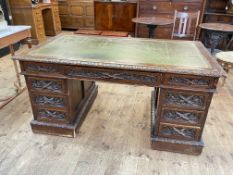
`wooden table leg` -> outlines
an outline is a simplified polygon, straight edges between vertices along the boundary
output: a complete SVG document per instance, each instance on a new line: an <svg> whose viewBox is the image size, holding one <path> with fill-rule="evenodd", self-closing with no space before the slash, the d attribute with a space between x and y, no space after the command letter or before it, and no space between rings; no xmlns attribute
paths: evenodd
<svg viewBox="0 0 233 175"><path fill-rule="evenodd" d="M15 85L17 89L17 91L20 91L20 88L22 88L22 85L20 77L19 69L17 63L17 61L15 60L13 60L14 67L16 74L17 80L17 84ZM11 55L12 56L16 55L15 54L15 52L12 44L9 46Z"/></svg>
<svg viewBox="0 0 233 175"><path fill-rule="evenodd" d="M147 25L147 26L149 30L149 38L154 38L155 36L154 35L155 29L158 27L155 25Z"/></svg>

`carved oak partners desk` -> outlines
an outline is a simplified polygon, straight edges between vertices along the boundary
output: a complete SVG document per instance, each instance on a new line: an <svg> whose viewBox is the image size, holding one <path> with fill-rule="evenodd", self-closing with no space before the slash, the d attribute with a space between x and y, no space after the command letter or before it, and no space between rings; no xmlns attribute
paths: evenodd
<svg viewBox="0 0 233 175"><path fill-rule="evenodd" d="M209 54L200 42L187 41L155 40L128 38L115 38L62 35L48 43L32 50L27 53L15 56L14 59L19 60L21 65L22 74L25 75L31 101L34 116L34 120L31 122L32 130L37 133L43 133L74 137L85 116L94 100L97 94L97 87L93 81L102 81L127 84L140 85L155 87L152 94L151 119L151 141L153 149L193 154L200 154L203 147L203 143L201 138L206 118L213 94L216 88L218 80L222 73L222 69L217 63Z"/></svg>

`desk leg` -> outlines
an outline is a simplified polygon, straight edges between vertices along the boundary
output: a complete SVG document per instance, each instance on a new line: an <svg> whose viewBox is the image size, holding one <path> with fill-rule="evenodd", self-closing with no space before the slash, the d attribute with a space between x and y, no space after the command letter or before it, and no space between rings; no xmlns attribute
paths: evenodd
<svg viewBox="0 0 233 175"><path fill-rule="evenodd" d="M171 89L162 88L154 90L156 91L152 93L152 113L151 140L152 148L158 150L175 152L188 154L197 155L201 153L204 145L201 139L202 133L204 126L209 107L212 97L212 93L208 92L196 92L188 90L179 90Z"/></svg>
<svg viewBox="0 0 233 175"><path fill-rule="evenodd" d="M19 69L17 63L17 61L15 60L13 60L14 67L16 74L17 80L17 84L15 84L15 85L17 89L17 91L21 91L20 90L22 87L22 85L20 77ZM10 50L11 56L14 56L15 55L15 51L14 50L13 45L11 45L9 46Z"/></svg>
<svg viewBox="0 0 233 175"><path fill-rule="evenodd" d="M154 38L155 36L154 37L155 29L158 27L155 25L147 25L149 32L149 38Z"/></svg>

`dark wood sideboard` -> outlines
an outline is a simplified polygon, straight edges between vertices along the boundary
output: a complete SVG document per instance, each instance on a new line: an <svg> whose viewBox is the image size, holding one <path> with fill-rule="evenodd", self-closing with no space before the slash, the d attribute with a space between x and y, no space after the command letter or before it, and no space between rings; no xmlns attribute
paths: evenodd
<svg viewBox="0 0 233 175"><path fill-rule="evenodd" d="M230 0L205 0L205 4L203 10L203 18L202 22L206 23L209 22L225 23L229 24L233 24L233 13L228 11L227 11L226 7L229 1ZM218 48L223 49L225 48L231 38L231 36L228 36L230 37L226 39L220 43L219 44ZM200 32L200 37L203 41L204 39L203 32ZM231 44L230 48L228 48L229 50L233 50L233 44Z"/></svg>
<svg viewBox="0 0 233 175"><path fill-rule="evenodd" d="M121 31L134 32L135 26L136 25L132 22L132 18L136 17L137 9L137 2L135 1L123 1L115 2L98 0L94 1L94 5L95 23L95 29L98 30L104 30Z"/></svg>
<svg viewBox="0 0 233 175"><path fill-rule="evenodd" d="M172 18L174 17L174 11L177 10L177 11L192 12L200 10L202 12L203 7L204 3L204 0L149 0L151 1L145 0L139 0L138 7L139 5L138 11L138 15L139 17L144 16L156 16ZM159 38L167 39L171 38L172 28L173 25L167 25L165 26L159 26L156 30L156 37ZM138 36L141 37L147 37L148 35L148 30L146 26L144 25L138 25ZM192 28L193 31L196 28Z"/></svg>

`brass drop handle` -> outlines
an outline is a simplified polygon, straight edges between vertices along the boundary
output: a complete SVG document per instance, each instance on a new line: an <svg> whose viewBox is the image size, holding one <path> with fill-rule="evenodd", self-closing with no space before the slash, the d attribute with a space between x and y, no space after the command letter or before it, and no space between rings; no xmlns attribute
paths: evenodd
<svg viewBox="0 0 233 175"><path fill-rule="evenodd" d="M189 7L188 6L184 6L183 10L186 11L190 10L189 9Z"/></svg>
<svg viewBox="0 0 233 175"><path fill-rule="evenodd" d="M159 8L155 5L153 5L152 9L155 10L157 10Z"/></svg>

